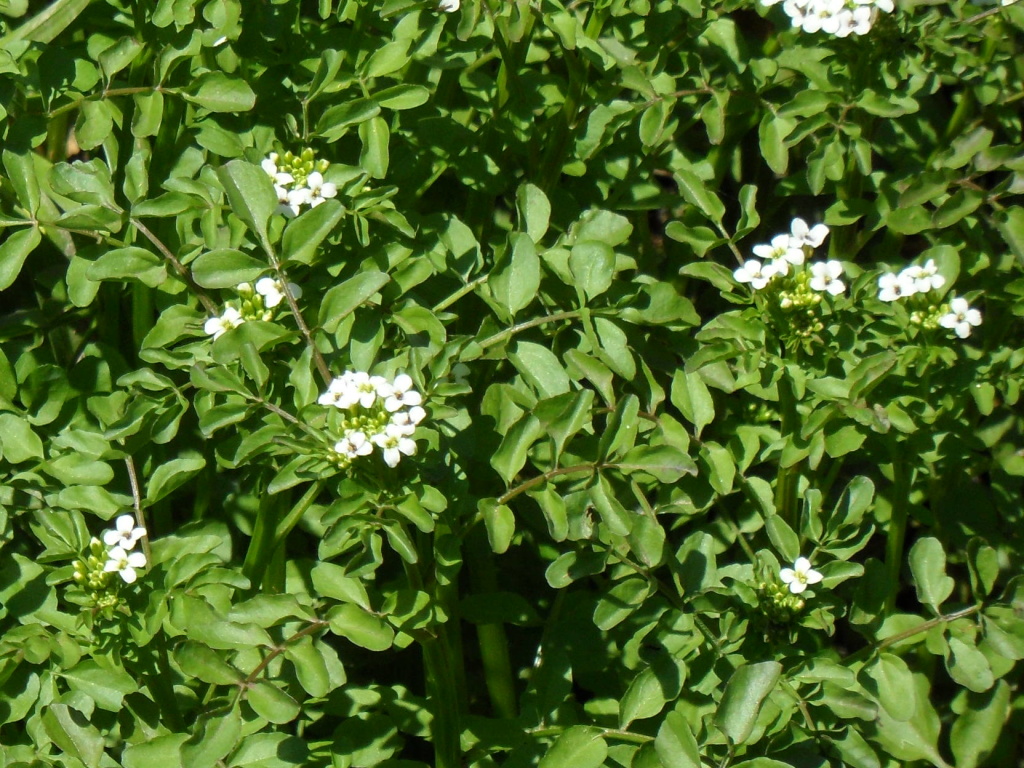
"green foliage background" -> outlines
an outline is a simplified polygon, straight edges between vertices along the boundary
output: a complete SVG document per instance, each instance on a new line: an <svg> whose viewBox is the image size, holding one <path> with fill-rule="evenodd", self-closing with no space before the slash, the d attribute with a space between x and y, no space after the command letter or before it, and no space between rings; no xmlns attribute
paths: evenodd
<svg viewBox="0 0 1024 768"><path fill-rule="evenodd" d="M1024 235L1022 117L1024 8L904 2L865 36L839 39L792 30L780 7L684 0L467 0L451 15L417 1L0 0L0 344L0 750L5 766L279 766L804 767L1020 765L1024 620L1021 416ZM427 397L416 457L342 473L332 461L319 394L344 369L410 374ZM843 261L849 290L819 307L821 330L811 333L733 280L732 269L797 216L829 224L828 257ZM913 325L904 306L876 299L879 274L928 259L985 317L968 341ZM146 520L150 568L119 591L120 610L93 610L71 574L92 539L125 511ZM260 159L309 147L329 162L338 197L287 221ZM212 339L202 329L245 280L284 274L304 292L295 307ZM786 602L778 571L807 555L825 578L799 605Z"/></svg>

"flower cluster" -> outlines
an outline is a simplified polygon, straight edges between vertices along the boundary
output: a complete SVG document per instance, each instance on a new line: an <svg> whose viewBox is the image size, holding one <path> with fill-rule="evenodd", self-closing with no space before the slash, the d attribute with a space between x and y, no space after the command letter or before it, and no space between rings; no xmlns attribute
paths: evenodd
<svg viewBox="0 0 1024 768"><path fill-rule="evenodd" d="M965 298L955 296L948 303L937 304L927 295L933 291L938 291L946 285L946 279L938 271L938 267L932 258L923 265L910 265L899 273L887 272L878 278L878 297L881 301L890 302L924 296L914 300L919 305L910 314L911 323L930 329L941 327L951 330L961 339L968 338L973 327L979 326L983 320L980 311L971 307Z"/></svg>
<svg viewBox="0 0 1024 768"><path fill-rule="evenodd" d="M794 27L800 27L804 32L813 33L820 32L844 38L851 34L864 35L870 31L880 11L890 13L894 11L894 0L783 0L783 10L790 18ZM761 0L766 6L776 5L780 0Z"/></svg>
<svg viewBox="0 0 1024 768"><path fill-rule="evenodd" d="M790 622L802 611L806 601L800 596L808 586L822 582L823 575L812 568L809 559L800 556L791 568L781 568L779 574L782 584L772 580L761 582L758 587L761 594L760 601L762 611L773 623L782 624Z"/></svg>
<svg viewBox="0 0 1024 768"><path fill-rule="evenodd" d="M204 325L205 332L216 339L228 331L236 328L248 320L256 320L269 321L273 319L273 309L280 305L285 298L283 281L273 277L262 277L255 284L243 283L236 287L240 300L227 303L221 315L209 318ZM292 295L296 300L302 296L302 289L294 283L287 283Z"/></svg>
<svg viewBox="0 0 1024 768"><path fill-rule="evenodd" d="M335 461L346 467L359 457L371 455L375 448L380 450L384 461L390 467L396 467L403 456L415 455L416 443L412 438L417 426L426 415L421 394L413 388L412 378L405 374L400 374L390 381L381 376L372 376L365 372L346 371L343 375L334 379L318 400L321 405L332 406L344 413L340 426L341 439L334 444Z"/></svg>
<svg viewBox="0 0 1024 768"><path fill-rule="evenodd" d="M280 206L275 210L289 218L299 215L304 205L315 208L326 200L337 196L338 191L335 184L325 181L324 175L331 164L324 159L316 160L314 151L310 148L305 148L298 157L289 151L281 155L272 151L261 163L261 167L273 179Z"/></svg>
<svg viewBox="0 0 1024 768"><path fill-rule="evenodd" d="M91 605L100 609L116 607L120 601L116 583L111 577L116 573L125 584L133 584L138 578L137 570L147 567L146 554L133 550L138 542L147 535L145 528L136 526L134 515L124 514L116 519L114 528L102 533L102 540L93 538L84 557L72 563L74 581L86 591Z"/></svg>
<svg viewBox="0 0 1024 768"><path fill-rule="evenodd" d="M790 275L791 270L797 275L795 268L804 265L807 256L823 243L829 232L827 225L819 224L810 228L802 218L792 220L790 232L777 235L767 244L755 245L752 252L760 258L747 260L743 266L734 271L734 278L741 283L749 283L755 291L764 289L776 277ZM814 291L836 295L845 292L845 284L839 279L842 274L842 266L837 260L810 264L809 269L808 287Z"/></svg>

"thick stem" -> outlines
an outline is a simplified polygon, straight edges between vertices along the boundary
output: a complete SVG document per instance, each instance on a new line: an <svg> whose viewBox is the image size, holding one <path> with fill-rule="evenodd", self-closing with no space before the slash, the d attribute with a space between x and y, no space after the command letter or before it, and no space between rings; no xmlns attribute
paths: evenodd
<svg viewBox="0 0 1024 768"><path fill-rule="evenodd" d="M508 642L503 623L477 624L477 634L486 686L495 717L510 719L517 717L517 701L514 677L512 672ZM499 591L493 555L481 528L475 527L472 532L465 553L473 592L477 594L493 594Z"/></svg>
<svg viewBox="0 0 1024 768"><path fill-rule="evenodd" d="M909 496L913 472L905 460L898 456L894 456L892 464L894 485L890 520L887 534L885 564L889 587L889 591L885 603L885 613L890 614L894 608L899 588L899 577L902 566L909 511Z"/></svg>
<svg viewBox="0 0 1024 768"><path fill-rule="evenodd" d="M791 528L796 529L796 492L799 462L787 467L779 467L776 486L775 503L777 513ZM779 405L781 418L781 436L791 438L795 435L798 425L795 393L788 371L784 370L778 384Z"/></svg>

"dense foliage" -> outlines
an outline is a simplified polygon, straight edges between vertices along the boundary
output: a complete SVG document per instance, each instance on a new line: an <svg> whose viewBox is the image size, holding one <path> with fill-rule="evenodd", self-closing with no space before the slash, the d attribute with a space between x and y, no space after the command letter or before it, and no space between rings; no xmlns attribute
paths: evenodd
<svg viewBox="0 0 1024 768"><path fill-rule="evenodd" d="M4 765L123 768L243 766L631 768L1009 766L1022 761L1024 622L1021 386L1024 381L1024 148L1022 141L1024 5L833 0L699 2L695 0L383 0L0 0L0 752Z"/></svg>

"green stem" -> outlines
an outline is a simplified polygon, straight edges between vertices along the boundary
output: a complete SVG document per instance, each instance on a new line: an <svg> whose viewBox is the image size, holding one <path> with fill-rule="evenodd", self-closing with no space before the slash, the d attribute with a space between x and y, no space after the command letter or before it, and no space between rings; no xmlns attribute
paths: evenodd
<svg viewBox="0 0 1024 768"><path fill-rule="evenodd" d="M498 718L512 719L517 716L517 698L509 651L508 642L503 623L477 624L477 633L485 681L494 714ZM498 592L498 587L493 555L482 529L475 526L465 551L473 593L479 594L492 594Z"/></svg>
<svg viewBox="0 0 1024 768"><path fill-rule="evenodd" d="M889 591L885 603L885 613L890 614L894 608L899 588L899 575L902 567L907 523L909 514L909 495L912 482L913 471L903 458L895 455L892 464L894 485L893 490L891 512L886 544L885 565L889 587Z"/></svg>
<svg viewBox="0 0 1024 768"><path fill-rule="evenodd" d="M796 529L796 490L799 462L787 467L779 467L776 486L775 503L777 513L791 528ZM788 372L785 368L778 384L779 405L781 417L780 431L783 438L793 438L798 427L796 400L792 381Z"/></svg>
<svg viewBox="0 0 1024 768"><path fill-rule="evenodd" d="M431 733L435 753L434 768L462 768L460 739L462 728L461 720L464 707L459 694L462 689L460 678L456 671L458 662L443 626L433 628L434 632L417 633L417 639L422 649L427 695L433 717ZM410 586L414 589L422 591L425 585L416 564L404 563Z"/></svg>
<svg viewBox="0 0 1024 768"><path fill-rule="evenodd" d="M257 513L252 535L243 565L243 573L250 582L250 588L253 592L259 590L274 547L274 536L278 520L281 498L277 495L272 495L264 491Z"/></svg>

